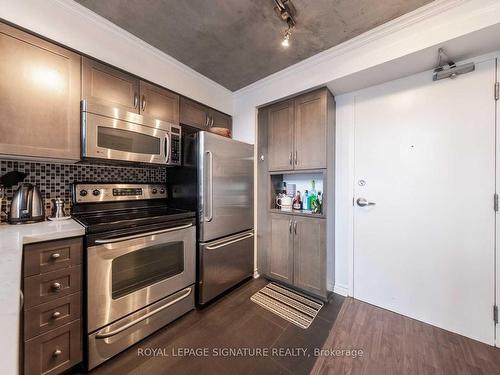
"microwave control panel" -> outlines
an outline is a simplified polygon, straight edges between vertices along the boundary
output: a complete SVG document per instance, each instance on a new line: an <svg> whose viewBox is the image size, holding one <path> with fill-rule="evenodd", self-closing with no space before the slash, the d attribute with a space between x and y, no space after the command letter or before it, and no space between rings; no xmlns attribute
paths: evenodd
<svg viewBox="0 0 500 375"><path fill-rule="evenodd" d="M178 126L172 125L170 131L170 156L167 164L176 165L181 165L181 128Z"/></svg>

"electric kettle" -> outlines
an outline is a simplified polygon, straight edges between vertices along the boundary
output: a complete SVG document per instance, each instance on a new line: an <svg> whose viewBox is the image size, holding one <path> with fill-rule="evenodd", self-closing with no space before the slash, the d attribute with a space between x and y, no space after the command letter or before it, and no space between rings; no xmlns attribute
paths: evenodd
<svg viewBox="0 0 500 375"><path fill-rule="evenodd" d="M37 187L29 183L22 183L15 193L10 206L9 217L9 223L14 224L31 223L45 220L44 206L41 194Z"/></svg>

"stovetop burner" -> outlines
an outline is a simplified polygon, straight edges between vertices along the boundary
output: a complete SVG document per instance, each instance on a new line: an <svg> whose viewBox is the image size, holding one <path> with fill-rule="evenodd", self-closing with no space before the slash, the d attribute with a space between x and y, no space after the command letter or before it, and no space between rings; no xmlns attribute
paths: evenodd
<svg viewBox="0 0 500 375"><path fill-rule="evenodd" d="M87 233L94 233L121 230L129 228L140 229L143 225L145 230L149 229L145 226L158 226L158 224L187 219L194 219L195 212L169 208L166 203L165 187L161 185L137 184L86 184L74 184L73 189L73 217L85 227ZM161 195L155 195L161 191ZM93 193L89 196L89 191Z"/></svg>

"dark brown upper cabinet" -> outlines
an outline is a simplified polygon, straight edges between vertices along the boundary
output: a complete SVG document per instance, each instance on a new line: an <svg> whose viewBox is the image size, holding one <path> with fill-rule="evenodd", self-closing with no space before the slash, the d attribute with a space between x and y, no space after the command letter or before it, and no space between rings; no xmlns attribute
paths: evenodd
<svg viewBox="0 0 500 375"><path fill-rule="evenodd" d="M138 113L159 120L179 124L179 96L172 92L159 86L141 80L132 75L88 58L83 58L82 66L83 98L92 101L119 108L129 112Z"/></svg>
<svg viewBox="0 0 500 375"><path fill-rule="evenodd" d="M295 153L294 158L294 169L315 169L326 168L327 121L327 94L326 90L322 90L303 95L295 99L294 134Z"/></svg>
<svg viewBox="0 0 500 375"><path fill-rule="evenodd" d="M140 81L140 113L146 116L156 119L172 123L179 124L179 96L163 88L144 81Z"/></svg>
<svg viewBox="0 0 500 375"><path fill-rule="evenodd" d="M82 93L83 99L108 105L119 108L126 111L139 113L139 79L133 76L119 70L85 57L82 58Z"/></svg>
<svg viewBox="0 0 500 375"><path fill-rule="evenodd" d="M326 168L327 120L328 104L327 106L328 93L326 89L322 89L299 96L294 99L278 103L269 108L268 129L268 143L269 171L319 169Z"/></svg>
<svg viewBox="0 0 500 375"><path fill-rule="evenodd" d="M293 127L294 119L294 101L290 100L276 104L269 108L268 129L268 144L269 166L269 170L273 171L282 170L289 170L293 169L294 153L294 149L293 145L294 139L294 131Z"/></svg>
<svg viewBox="0 0 500 375"><path fill-rule="evenodd" d="M180 102L180 123L190 126L198 128L202 130L208 130L212 127L220 127L230 129L232 129L232 120L231 116L225 114L212 109L187 98L181 97Z"/></svg>
<svg viewBox="0 0 500 375"><path fill-rule="evenodd" d="M225 114L212 109L209 111L209 115L212 121L210 126L213 127L217 127L229 129L232 129L232 120L231 116Z"/></svg>
<svg viewBox="0 0 500 375"><path fill-rule="evenodd" d="M9 155L57 159L80 160L80 55L7 25L0 23L0 154Z"/></svg>
<svg viewBox="0 0 500 375"><path fill-rule="evenodd" d="M205 130L208 128L209 120L209 108L187 98L181 97L180 102L180 123L183 124Z"/></svg>

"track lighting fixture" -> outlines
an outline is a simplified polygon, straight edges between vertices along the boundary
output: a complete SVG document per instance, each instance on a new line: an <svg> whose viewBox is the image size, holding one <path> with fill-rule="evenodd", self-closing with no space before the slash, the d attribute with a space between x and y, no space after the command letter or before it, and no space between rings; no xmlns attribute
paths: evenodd
<svg viewBox="0 0 500 375"><path fill-rule="evenodd" d="M284 33L283 38L281 43L284 48L288 47L290 43L290 38L292 30L296 24L295 16L296 14L296 10L294 6L290 0L274 0L275 4L274 8L276 13L282 21L283 21L287 24L287 28Z"/></svg>

